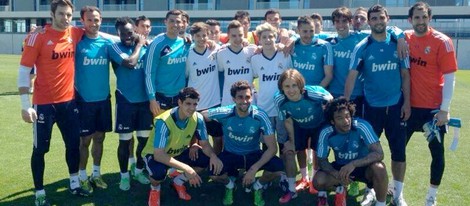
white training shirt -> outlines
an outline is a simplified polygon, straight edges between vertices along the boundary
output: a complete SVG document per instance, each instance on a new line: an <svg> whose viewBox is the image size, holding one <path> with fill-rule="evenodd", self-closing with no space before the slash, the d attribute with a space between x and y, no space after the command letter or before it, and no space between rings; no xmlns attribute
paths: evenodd
<svg viewBox="0 0 470 206"><path fill-rule="evenodd" d="M251 58L253 55L256 47L248 46L250 47L244 47L243 49L236 53L228 47L220 50L217 54L217 59L218 67L219 71L224 72L224 81L221 106L229 105L234 103L230 94L230 89L233 83L241 80L245 80L249 82L252 87L253 79L253 72L251 66Z"/></svg>
<svg viewBox="0 0 470 206"><path fill-rule="evenodd" d="M218 70L216 58L216 54L217 48L213 50L207 49L201 54L197 52L193 49L190 50L186 61L186 76L188 79L188 87L193 87L199 92L200 96L200 100L197 107L198 111L202 110L207 109L220 104L220 92Z"/></svg>

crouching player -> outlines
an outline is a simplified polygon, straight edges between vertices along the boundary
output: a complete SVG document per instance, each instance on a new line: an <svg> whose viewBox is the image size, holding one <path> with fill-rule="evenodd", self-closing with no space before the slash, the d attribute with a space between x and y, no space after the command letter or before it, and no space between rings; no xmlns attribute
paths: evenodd
<svg viewBox="0 0 470 206"><path fill-rule="evenodd" d="M372 185L376 193L377 201L375 206L385 206L388 183L388 177L385 165L382 161L384 156L379 140L370 124L364 120L360 119L352 118L355 112L355 105L343 98L339 98L328 104L325 113L326 119L331 125L322 129L318 143L317 154L319 162L320 170L315 176L313 182L315 186L319 191L318 198L318 206L328 205L326 190L336 187L335 206L346 206L346 191L344 187L353 181L360 181L366 183L370 189ZM335 162L331 163L327 160L330 148L334 151Z"/></svg>
<svg viewBox="0 0 470 206"><path fill-rule="evenodd" d="M259 206L265 205L262 195L263 186L274 179L279 177L284 169L282 161L279 157L275 156L277 149L275 136L267 113L251 104L252 100L252 95L251 86L246 80L236 82L231 86L230 93L235 104L211 109L203 112L205 120L215 120L222 124L223 134L224 149L219 155L220 160L225 164L219 177L214 173L213 179L226 185L225 195L223 201L224 205L233 205L233 196L235 176L238 175L238 169L245 169L246 173L243 178L243 185L246 187L253 187L254 191L254 205ZM262 134L264 141L268 149L264 151L260 149L260 140ZM259 170L264 170L263 175L257 179L254 177Z"/></svg>
<svg viewBox="0 0 470 206"><path fill-rule="evenodd" d="M175 168L184 172L173 179L173 186L177 192L180 199L190 201L191 197L186 191L184 184L187 180L193 186L200 186L202 180L196 171L200 171L210 165L210 169L213 174L219 174L223 166L221 162L214 152L208 141L206 129L202 115L195 111L199 100L199 94L194 88L188 87L183 89L179 92L178 101L178 106L166 111L155 118L156 120L148 141L142 153L149 175L151 183L151 187L148 204L150 206L160 206L160 184L165 178L169 168ZM192 160L189 155L189 144L194 135L197 138L202 148L202 152L196 159Z"/></svg>

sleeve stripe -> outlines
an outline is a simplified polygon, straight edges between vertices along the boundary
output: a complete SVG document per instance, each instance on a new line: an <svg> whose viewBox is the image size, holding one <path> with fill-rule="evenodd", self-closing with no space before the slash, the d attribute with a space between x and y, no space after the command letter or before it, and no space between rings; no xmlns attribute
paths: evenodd
<svg viewBox="0 0 470 206"><path fill-rule="evenodd" d="M32 47L33 46L34 46L36 39L38 35L38 33L34 33L32 34L31 34L28 40L27 45L28 46Z"/></svg>
<svg viewBox="0 0 470 206"><path fill-rule="evenodd" d="M366 124L362 122L358 122L357 127L365 136L366 139L365 139L367 143L373 143L377 142L377 138L373 138L376 137L375 133L371 133L374 132L372 128L367 126Z"/></svg>
<svg viewBox="0 0 470 206"><path fill-rule="evenodd" d="M264 121L266 125L267 128L265 128L266 132L265 130L265 135L274 134L274 131L272 127L271 128L270 120L267 114L268 113L263 112L259 110L258 110L257 114L254 116L256 116L262 120L260 121Z"/></svg>
<svg viewBox="0 0 470 206"><path fill-rule="evenodd" d="M168 129L165 123L163 124L162 125L162 126L160 130L161 133L160 140L158 148L164 148L165 146L166 141L167 143L167 137L166 132L167 134Z"/></svg>
<svg viewBox="0 0 470 206"><path fill-rule="evenodd" d="M317 156L321 158L324 158L325 153L327 153L327 151L324 151L324 148L328 148L327 146L325 147L324 142L327 142L326 137L327 139L332 132L333 132L333 128L332 127L328 127L324 129L320 132L317 148L315 149L319 150L317 152Z"/></svg>
<svg viewBox="0 0 470 206"><path fill-rule="evenodd" d="M155 91L153 87L151 76L153 63L154 53L157 46L161 42L164 40L163 35L161 35L154 39L147 53L146 65L145 70L145 83L147 88L148 94L152 94L156 92Z"/></svg>

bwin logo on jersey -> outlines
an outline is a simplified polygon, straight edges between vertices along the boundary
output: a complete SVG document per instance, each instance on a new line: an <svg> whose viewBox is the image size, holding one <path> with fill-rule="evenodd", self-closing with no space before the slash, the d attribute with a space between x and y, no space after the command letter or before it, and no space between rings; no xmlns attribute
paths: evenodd
<svg viewBox="0 0 470 206"><path fill-rule="evenodd" d="M199 76L210 73L215 71L215 65L210 64L207 68L200 69L196 69L196 75Z"/></svg>
<svg viewBox="0 0 470 206"><path fill-rule="evenodd" d="M228 75L236 75L249 74L249 68L245 68L243 67L240 69L234 69L228 68Z"/></svg>
<svg viewBox="0 0 470 206"><path fill-rule="evenodd" d="M340 58L350 58L351 54L351 51L349 50L347 51L334 51L334 56Z"/></svg>
<svg viewBox="0 0 470 206"><path fill-rule="evenodd" d="M108 59L104 58L101 56L98 58L88 58L85 56L83 60L83 65L85 66L92 65L90 66L97 65L107 65L108 63Z"/></svg>
<svg viewBox="0 0 470 206"><path fill-rule="evenodd" d="M297 62L297 60L294 60L293 64L294 68L304 70L315 70L315 66L314 64L310 64L310 62L303 63L301 62Z"/></svg>
<svg viewBox="0 0 470 206"><path fill-rule="evenodd" d="M235 140L233 141L244 142L249 142L253 140L253 137L247 135L243 136L239 136L235 135L231 132L229 132L228 136L230 137L228 138Z"/></svg>
<svg viewBox="0 0 470 206"><path fill-rule="evenodd" d="M391 63L391 61L386 62L388 63L382 64L377 64L373 63L372 66L372 72L385 71L393 70L397 70L398 66L397 67L397 63Z"/></svg>
<svg viewBox="0 0 470 206"><path fill-rule="evenodd" d="M300 119L294 118L295 121L301 123L305 123L313 121L314 117L314 115L309 115L311 116L305 117Z"/></svg>
<svg viewBox="0 0 470 206"><path fill-rule="evenodd" d="M339 152L338 153L338 157L341 159L349 160L353 160L357 158L358 157L358 153L356 152L354 152L354 153L350 151L345 153Z"/></svg>
<svg viewBox="0 0 470 206"><path fill-rule="evenodd" d="M178 57L174 58L169 57L167 63L169 65L183 63L185 63L187 58L186 56L182 57Z"/></svg>

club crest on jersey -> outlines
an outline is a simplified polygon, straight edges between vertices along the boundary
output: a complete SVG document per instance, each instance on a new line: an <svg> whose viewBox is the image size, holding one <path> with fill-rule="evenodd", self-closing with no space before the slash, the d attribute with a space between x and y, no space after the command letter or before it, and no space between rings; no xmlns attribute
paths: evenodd
<svg viewBox="0 0 470 206"><path fill-rule="evenodd" d="M384 49L380 49L380 52L384 52Z"/></svg>
<svg viewBox="0 0 470 206"><path fill-rule="evenodd" d="M278 69L283 70L284 67L282 63L279 63L278 65Z"/></svg>
<svg viewBox="0 0 470 206"><path fill-rule="evenodd" d="M247 58L246 61L249 65L251 62L251 57L249 58Z"/></svg>
<svg viewBox="0 0 470 206"><path fill-rule="evenodd" d="M352 147L356 149L359 148L359 143L357 141L353 141L352 143Z"/></svg>
<svg viewBox="0 0 470 206"><path fill-rule="evenodd" d="M315 60L317 59L317 57L316 53L312 53L312 54L311 58Z"/></svg>
<svg viewBox="0 0 470 206"><path fill-rule="evenodd" d="M255 133L255 128L254 127L250 127L249 130L250 133Z"/></svg>
<svg viewBox="0 0 470 206"><path fill-rule="evenodd" d="M427 54L429 54L431 52L431 48L432 47L428 46L424 49L424 53Z"/></svg>
<svg viewBox="0 0 470 206"><path fill-rule="evenodd" d="M79 52L83 54L89 53L88 52L88 50L84 48Z"/></svg>

